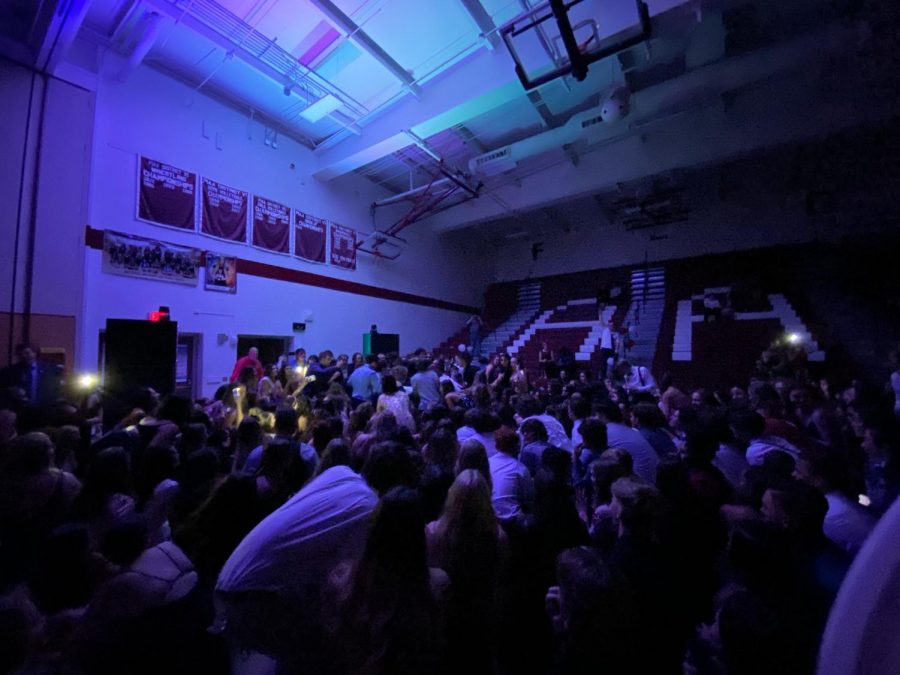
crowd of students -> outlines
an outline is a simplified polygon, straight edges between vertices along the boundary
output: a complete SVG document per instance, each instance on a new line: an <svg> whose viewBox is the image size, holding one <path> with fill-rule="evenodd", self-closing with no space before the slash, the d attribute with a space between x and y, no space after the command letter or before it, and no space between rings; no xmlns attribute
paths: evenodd
<svg viewBox="0 0 900 675"><path fill-rule="evenodd" d="M267 369L250 352L237 363L232 381L210 400L190 401L137 385L126 409L98 393L37 404L20 386L5 389L0 409L0 671L22 673L228 672L260 654L286 673L624 673L720 675L812 673L828 610L853 557L900 489L897 409L891 389L812 379L801 363L755 374L747 386L687 392L643 369L620 363L608 379L543 377L534 381L506 354L479 365L462 352L451 359L428 354L310 357L302 350Z"/></svg>

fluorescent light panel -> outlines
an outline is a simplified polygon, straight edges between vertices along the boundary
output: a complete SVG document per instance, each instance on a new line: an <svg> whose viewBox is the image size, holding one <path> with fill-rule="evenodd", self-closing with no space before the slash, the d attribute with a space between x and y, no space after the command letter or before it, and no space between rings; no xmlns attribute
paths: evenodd
<svg viewBox="0 0 900 675"><path fill-rule="evenodd" d="M341 107L342 102L332 94L326 94L326 95L300 112L300 116L312 123L317 122L327 115Z"/></svg>

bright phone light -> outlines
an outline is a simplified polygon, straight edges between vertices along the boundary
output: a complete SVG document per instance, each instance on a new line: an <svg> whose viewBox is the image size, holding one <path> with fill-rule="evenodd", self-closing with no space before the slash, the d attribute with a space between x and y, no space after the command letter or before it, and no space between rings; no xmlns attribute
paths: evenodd
<svg viewBox="0 0 900 675"><path fill-rule="evenodd" d="M792 332L788 333L786 337L788 342L793 345L798 345L801 341L801 336L797 333Z"/></svg>
<svg viewBox="0 0 900 675"><path fill-rule="evenodd" d="M89 389L93 387L97 384L98 380L97 376L90 374L84 374L79 376L77 381L79 386L84 389Z"/></svg>

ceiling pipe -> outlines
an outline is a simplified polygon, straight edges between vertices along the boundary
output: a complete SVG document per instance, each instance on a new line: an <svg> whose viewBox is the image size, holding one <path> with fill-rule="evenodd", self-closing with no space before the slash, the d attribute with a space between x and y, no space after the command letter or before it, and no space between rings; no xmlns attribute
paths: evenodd
<svg viewBox="0 0 900 675"><path fill-rule="evenodd" d="M393 75L402 82L405 88L418 98L421 96L421 90L411 73L405 69L357 24L330 0L309 0L334 23L347 33L347 37L354 42L379 62Z"/></svg>
<svg viewBox="0 0 900 675"><path fill-rule="evenodd" d="M522 160L552 151L574 143L593 144L621 136L634 126L648 123L659 116L676 111L711 93L719 94L749 85L795 66L801 61L839 51L852 41L857 40L864 24L835 25L786 43L697 68L681 76L633 94L630 100L631 114L624 119L627 124L603 122L599 106L574 115L562 126L482 154L471 159L467 165L472 174L493 175L513 169Z"/></svg>
<svg viewBox="0 0 900 675"><path fill-rule="evenodd" d="M318 75L315 71L304 66L291 54L270 39L246 24L243 20L211 0L192 0L183 5L176 0L141 0L147 5L197 33L224 51L238 57L250 66L283 86L286 81L295 80L299 76L322 95L329 93L341 100L345 107L358 119L369 112L368 108L340 88ZM245 35L244 39L236 42L232 36Z"/></svg>
<svg viewBox="0 0 900 675"><path fill-rule="evenodd" d="M145 17L142 33L117 77L120 82L126 81L129 77L143 61L155 43L160 31L161 16L156 12L149 12Z"/></svg>
<svg viewBox="0 0 900 675"><path fill-rule="evenodd" d="M431 183L423 185L389 197L373 202L373 206L378 207L386 206L398 203L398 202L405 201L412 197L418 196L430 188L432 189L442 187L451 181L447 177L438 179Z"/></svg>

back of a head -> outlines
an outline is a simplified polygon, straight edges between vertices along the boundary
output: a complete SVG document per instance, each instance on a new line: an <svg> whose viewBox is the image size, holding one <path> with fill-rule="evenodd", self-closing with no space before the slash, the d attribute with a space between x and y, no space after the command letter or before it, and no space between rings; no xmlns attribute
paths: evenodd
<svg viewBox="0 0 900 675"><path fill-rule="evenodd" d="M320 455L324 452L327 445L332 439L341 437L342 431L342 425L340 418L330 417L332 418L316 420L312 426L312 444L317 453ZM337 424L333 423L336 418Z"/></svg>
<svg viewBox="0 0 900 675"><path fill-rule="evenodd" d="M556 574L562 602L561 611L572 656L577 662L601 667L604 672L628 672L628 665L634 665L634 636L637 629L637 607L626 581L607 566L599 552L589 546L566 549L556 559Z"/></svg>
<svg viewBox="0 0 900 675"><path fill-rule="evenodd" d="M648 402L636 403L632 408L632 412L640 427L654 429L665 426L665 418L661 410L656 404Z"/></svg>
<svg viewBox="0 0 900 675"><path fill-rule="evenodd" d="M240 423L237 430L237 440L238 444L245 448L251 449L261 444L262 440L262 430L258 419L253 416L247 416Z"/></svg>
<svg viewBox="0 0 900 675"><path fill-rule="evenodd" d="M201 449L205 446L208 436L207 428L202 423L193 423L187 425L182 431L182 438L181 443L182 451L186 454Z"/></svg>
<svg viewBox="0 0 900 675"><path fill-rule="evenodd" d="M141 409L146 414L151 416L155 414L160 402L159 395L151 388L147 387L143 387L134 392L132 399L132 403L133 407Z"/></svg>
<svg viewBox="0 0 900 675"><path fill-rule="evenodd" d="M600 418L607 423L622 423L624 419L620 408L617 403L607 400L596 406L596 411Z"/></svg>
<svg viewBox="0 0 900 675"><path fill-rule="evenodd" d="M441 523L445 532L449 530L468 530L469 534L484 533L496 535L496 518L491 500L491 490L488 482L480 471L473 469L465 469L459 473L448 491L444 512L441 518Z"/></svg>
<svg viewBox="0 0 900 675"><path fill-rule="evenodd" d="M386 577L407 584L426 585L428 577L428 569L426 563L425 520L419 493L416 489L406 486L395 486L384 493L374 514L374 521L366 546L362 566L373 566L377 568L374 572L383 582Z"/></svg>
<svg viewBox="0 0 900 675"><path fill-rule="evenodd" d="M837 491L846 493L850 479L848 463L847 459L842 454L833 451L822 453L818 455L805 457L812 475L823 483L826 491Z"/></svg>
<svg viewBox="0 0 900 675"><path fill-rule="evenodd" d="M611 499L611 485L620 478L631 476L633 472L633 460L630 454L624 450L615 448L604 451L597 460L591 463L590 467L592 483L596 497L600 503L608 503Z"/></svg>
<svg viewBox="0 0 900 675"><path fill-rule="evenodd" d="M416 467L406 447L394 441L382 441L375 444L371 449L362 468L362 474L371 488L381 495L396 486L416 486L418 479Z"/></svg>
<svg viewBox="0 0 900 675"><path fill-rule="evenodd" d="M552 446L545 449L541 457L541 467L542 471L552 481L561 485L568 485L569 479L571 472L572 456L566 451Z"/></svg>
<svg viewBox="0 0 900 675"><path fill-rule="evenodd" d="M10 473L28 476L38 474L50 468L53 460L53 445L48 435L41 432L30 432L13 439L8 450L9 457L6 468Z"/></svg>
<svg viewBox="0 0 900 675"><path fill-rule="evenodd" d="M396 365L390 369L390 373L394 378L399 385L403 383L408 379L409 375L409 371L405 366L401 365Z"/></svg>
<svg viewBox="0 0 900 675"><path fill-rule="evenodd" d="M547 442L548 438L548 433L545 425L539 419L528 419L523 422L520 428L521 432L526 439L539 442Z"/></svg>
<svg viewBox="0 0 900 675"><path fill-rule="evenodd" d="M142 515L134 514L120 520L107 530L102 540L100 548L103 555L109 561L121 566L126 566L131 564L139 557L146 547L148 532L146 520Z"/></svg>
<svg viewBox="0 0 900 675"><path fill-rule="evenodd" d="M382 393L389 395L396 393L399 389L397 382L394 376L390 374L387 374L382 377L381 385L382 383Z"/></svg>
<svg viewBox="0 0 900 675"><path fill-rule="evenodd" d="M477 433L490 433L496 431L500 426L500 420L496 415L484 409L477 408L467 412L467 422ZM469 416L470 411L473 415Z"/></svg>
<svg viewBox="0 0 900 675"><path fill-rule="evenodd" d="M823 494L813 487L795 480L789 480L769 488L770 492L787 518L785 529L799 536L803 541L818 541L823 535L823 527L825 516L828 510L828 503Z"/></svg>
<svg viewBox="0 0 900 675"><path fill-rule="evenodd" d="M285 439L275 438L266 445L263 451L260 468L260 472L267 475L280 473L286 471L292 460L292 453L294 452L289 441Z"/></svg>
<svg viewBox="0 0 900 675"><path fill-rule="evenodd" d="M612 484L611 493L620 506L619 520L626 534L634 541L645 543L653 543L657 540L661 532L662 521L666 511L666 503L662 495L657 488L638 479L626 477L619 479Z"/></svg>
<svg viewBox="0 0 900 675"><path fill-rule="evenodd" d="M480 472L490 486L491 481L490 468L486 450L483 444L475 438L465 439L461 445L456 465L456 473L459 474L466 470L472 469Z"/></svg>
<svg viewBox="0 0 900 675"><path fill-rule="evenodd" d="M520 439L517 433L511 429L503 427L494 433L495 445L498 451L510 457L518 457L520 449Z"/></svg>
<svg viewBox="0 0 900 675"><path fill-rule="evenodd" d="M218 474L219 458L212 449L204 448L190 454L185 458L184 471L184 483L196 485L214 480Z"/></svg>
<svg viewBox="0 0 900 675"><path fill-rule="evenodd" d="M578 393L574 393L569 400L569 407L574 418L577 419L583 419L589 417L591 413L591 403L589 398Z"/></svg>
<svg viewBox="0 0 900 675"><path fill-rule="evenodd" d="M765 419L757 412L750 410L737 410L731 414L729 421L730 426L737 438L750 439L761 436L765 427Z"/></svg>
<svg viewBox="0 0 900 675"><path fill-rule="evenodd" d="M587 418L581 424L579 431L583 439L584 447L597 452L601 452L607 449L608 442L607 429L605 423L596 418Z"/></svg>
<svg viewBox="0 0 900 675"><path fill-rule="evenodd" d="M520 397L516 406L516 410L519 416L523 418L534 417L532 416L540 415L543 411L543 407L537 399L531 396L524 396Z"/></svg>
<svg viewBox="0 0 900 675"><path fill-rule="evenodd" d="M429 438L425 450L426 459L429 463L449 468L453 467L456 461L459 450L459 444L455 433L450 429L442 427L433 432Z"/></svg>
<svg viewBox="0 0 900 675"><path fill-rule="evenodd" d="M352 458L350 446L344 438L333 438L326 446L317 469L317 475L322 473L327 470L336 466L351 466Z"/></svg>
<svg viewBox="0 0 900 675"><path fill-rule="evenodd" d="M293 408L287 407L277 409L275 416L275 433L279 435L292 436L298 431L298 414Z"/></svg>

